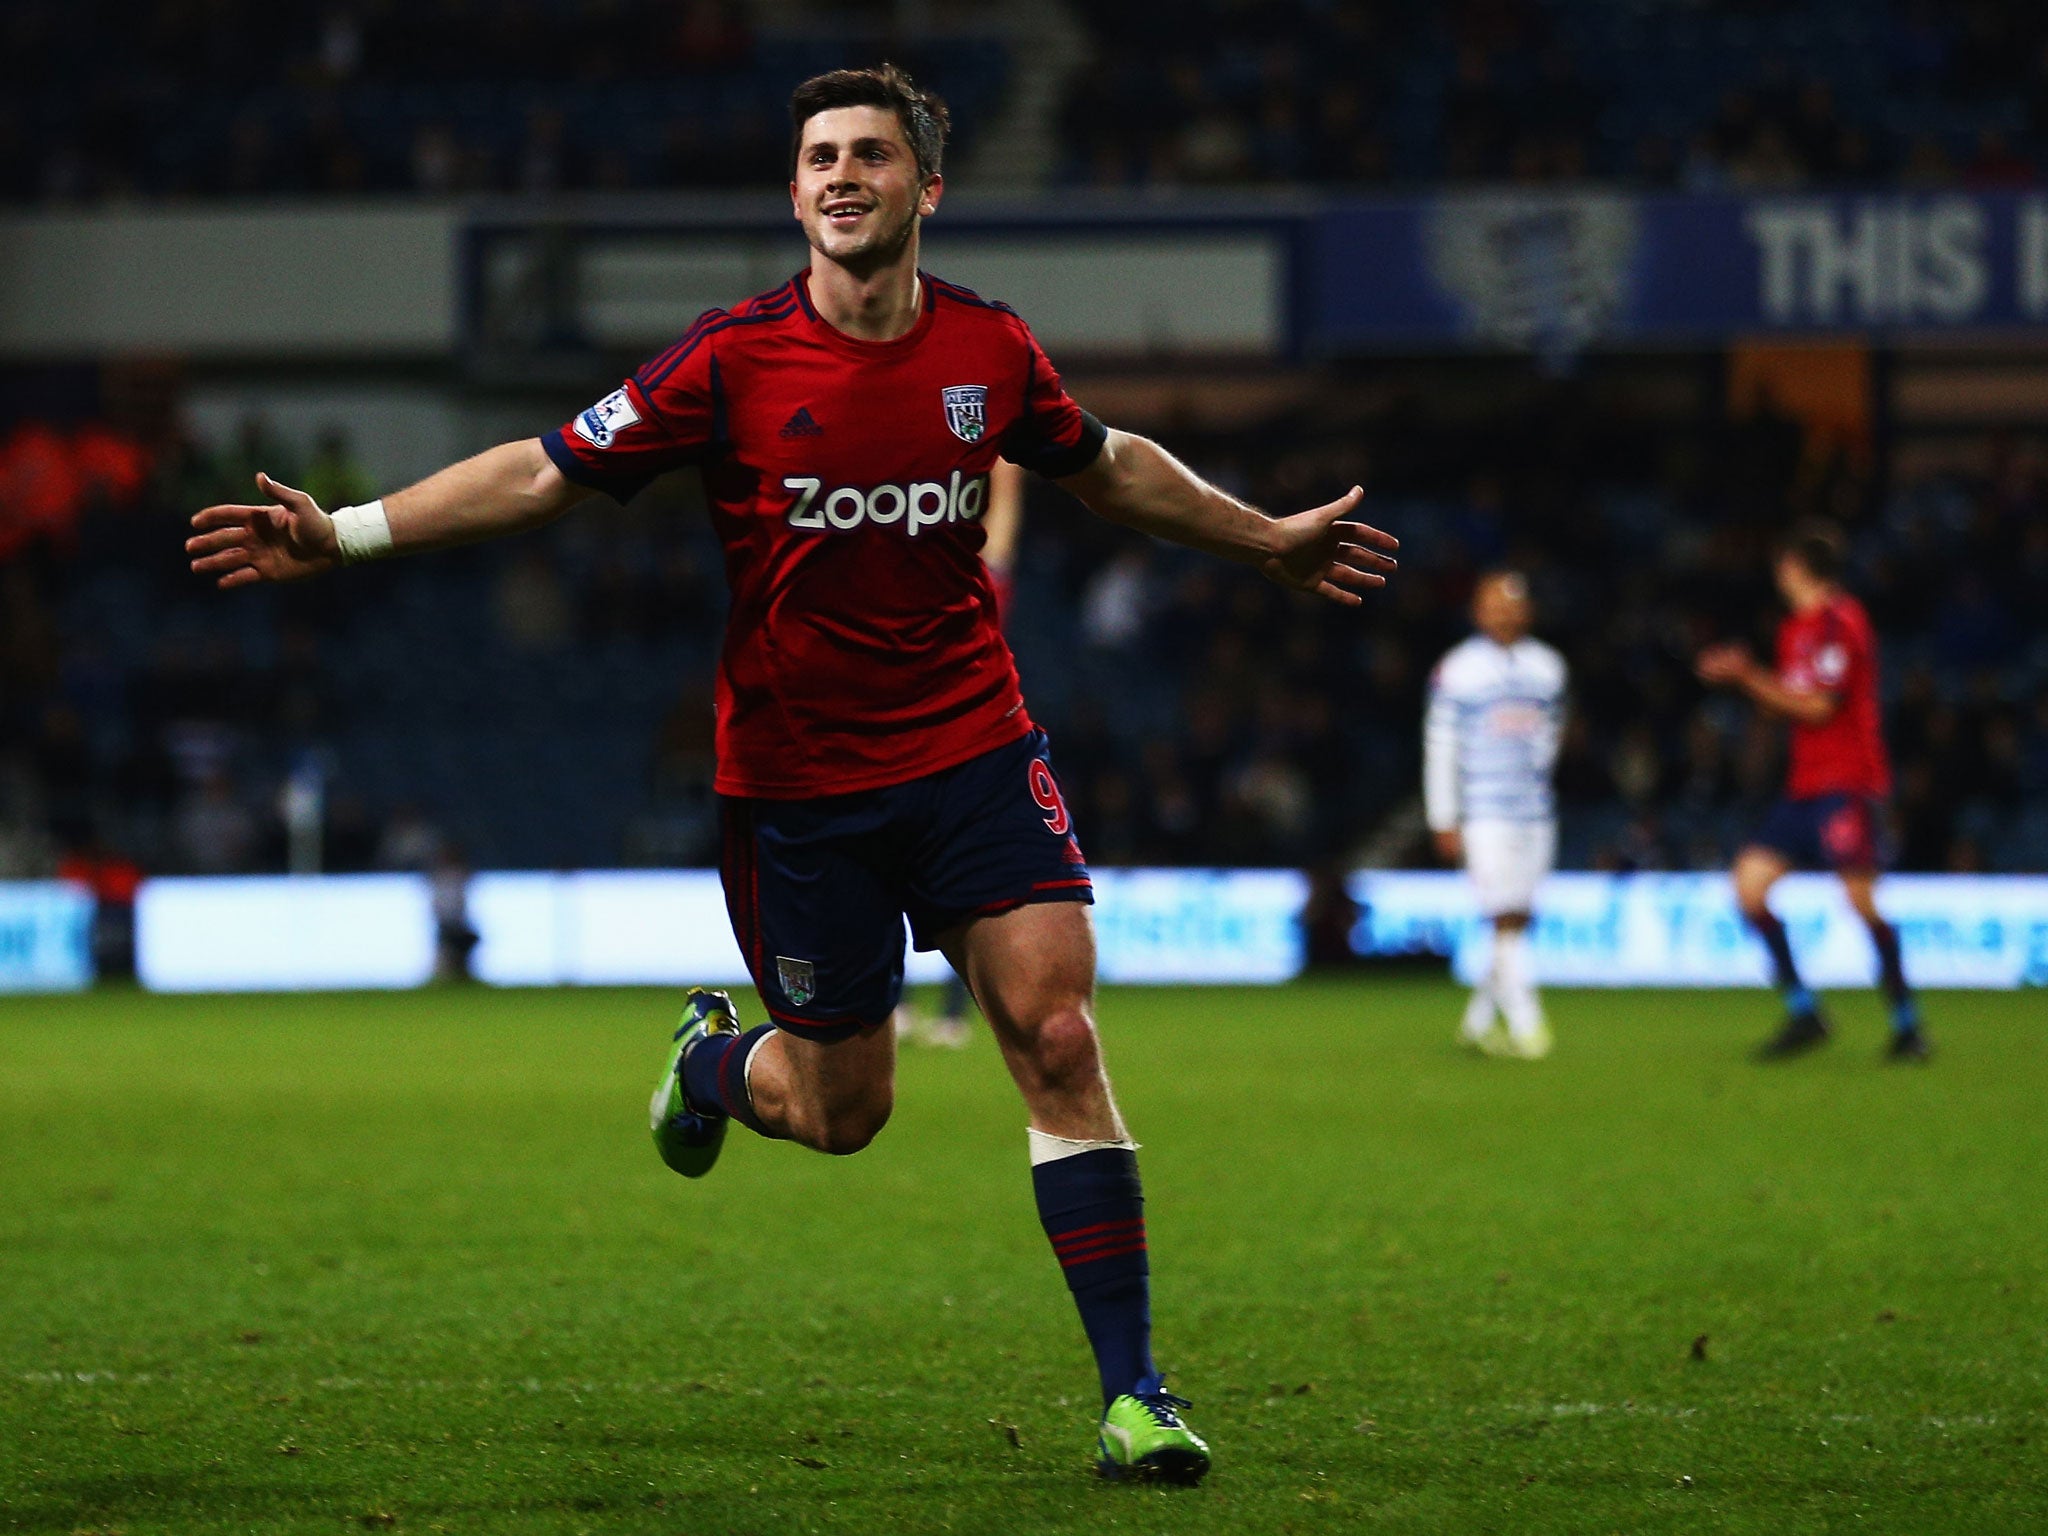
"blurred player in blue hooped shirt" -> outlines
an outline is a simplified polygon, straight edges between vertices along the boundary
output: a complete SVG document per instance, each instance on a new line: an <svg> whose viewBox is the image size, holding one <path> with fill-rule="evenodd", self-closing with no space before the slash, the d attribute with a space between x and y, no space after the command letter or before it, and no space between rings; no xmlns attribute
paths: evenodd
<svg viewBox="0 0 2048 1536"><path fill-rule="evenodd" d="M710 1171L731 1123L834 1154L858 1152L883 1128L892 1108L905 917L919 949L940 948L971 986L1029 1110L1029 1152L1038 1209L1096 1355L1103 1394L1098 1467L1108 1477L1197 1482L1211 1462L1151 1358L1147 1244L1135 1144L1113 1100L1092 1015L1091 882L1043 736L1027 714L982 553L989 478L999 457L1058 482L1105 519L1251 566L1284 587L1354 606L1394 568L1395 539L1354 520L1360 489L1296 515L1269 516L1202 480L1152 441L1106 427L1076 404L1015 312L918 269L920 224L940 207L945 105L892 66L817 76L793 92L789 192L811 252L805 269L770 291L704 317L616 389L551 433L491 449L380 500L328 513L303 493L258 475L267 504L207 507L193 519L192 568L228 589L520 531L553 519L595 490L626 500L655 476L687 465L701 472L733 593L716 688L723 880L731 922L770 1018L742 1030L729 997L704 988L690 993L650 1109L656 1143L669 1166L692 1178Z"/></svg>
<svg viewBox="0 0 2048 1536"><path fill-rule="evenodd" d="M1531 635L1533 607L1526 577L1518 571L1496 570L1479 579L1472 598L1476 633L1444 656L1432 674L1425 728L1424 776L1426 817L1442 857L1466 867L1483 917L1492 925L1491 942L1459 1031L1460 1043L1499 1056L1536 1061L1550 1054L1552 1040L1534 981L1528 934L1536 892L1554 863L1558 829L1552 780L1564 722L1567 667L1559 652ZM1496 1013L1507 1023L1504 1034L1495 1028Z"/></svg>

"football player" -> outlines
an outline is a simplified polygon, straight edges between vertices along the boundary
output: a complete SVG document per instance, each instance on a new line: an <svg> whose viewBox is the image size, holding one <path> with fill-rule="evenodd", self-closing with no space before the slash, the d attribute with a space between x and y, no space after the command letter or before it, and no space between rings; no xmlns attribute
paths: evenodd
<svg viewBox="0 0 2048 1536"><path fill-rule="evenodd" d="M327 512L302 493L260 476L266 504L209 507L194 518L192 567L231 588L513 532L548 522L593 491L627 500L655 476L689 465L701 471L733 596L715 685L723 882L733 927L768 1016L746 1029L722 992L689 993L650 1108L656 1143L669 1166L693 1178L712 1168L731 1124L837 1155L860 1151L883 1129L892 1109L905 917L919 949L940 948L972 988L1024 1100L1037 1208L1096 1357L1104 1405L1096 1444L1105 1476L1198 1481L1211 1461L1151 1357L1147 1240L1135 1144L1112 1096L1093 1016L1092 886L1044 736L1026 710L982 555L989 477L999 456L1059 483L1107 520L1247 565L1288 589L1354 605L1393 570L1396 540L1355 520L1360 489L1295 515L1270 516L1202 480L1152 441L1108 428L1074 402L1023 320L1008 308L919 269L920 225L941 206L947 114L940 100L891 67L817 76L793 93L789 193L811 254L795 277L728 310L713 310L598 402L546 435L499 446L376 502Z"/></svg>
<svg viewBox="0 0 2048 1536"><path fill-rule="evenodd" d="M1477 632L1444 656L1432 675L1425 726L1425 812L1439 853L1447 862L1464 864L1492 932L1488 955L1466 1008L1459 1036L1461 1042L1491 1054L1541 1060L1552 1049L1552 1038L1534 981L1527 940L1535 892L1554 863L1557 835L1552 778L1562 732L1567 676L1566 663L1556 650L1531 636L1532 606L1527 581L1519 572L1500 570L1483 575L1475 589L1471 613ZM1496 1012L1506 1023L1505 1035L1496 1028Z"/></svg>
<svg viewBox="0 0 2048 1536"><path fill-rule="evenodd" d="M1785 794L1735 860L1733 876L1739 908L1766 946L1787 1012L1783 1027L1756 1052L1764 1061L1795 1056L1825 1043L1831 1033L1816 997L1800 978L1785 926L1767 905L1771 887L1795 865L1832 869L1872 938L1892 1021L1888 1059L1918 1063L1931 1054L1916 998L1904 973L1899 935L1875 905L1876 888L1887 854L1886 812L1892 777L1882 732L1876 640L1864 607L1842 585L1843 544L1839 533L1825 523L1805 522L1794 528L1776 551L1773 570L1777 589L1790 611L1778 629L1776 667L1765 667L1743 645L1728 643L1710 647L1697 658L1698 676L1710 685L1733 688L1790 724L1790 751Z"/></svg>

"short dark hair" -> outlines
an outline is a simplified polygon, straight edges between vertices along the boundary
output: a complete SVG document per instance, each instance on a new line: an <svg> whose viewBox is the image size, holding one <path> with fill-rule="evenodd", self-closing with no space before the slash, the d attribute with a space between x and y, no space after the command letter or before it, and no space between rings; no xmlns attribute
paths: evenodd
<svg viewBox="0 0 2048 1536"><path fill-rule="evenodd" d="M872 106L896 113L924 181L939 173L950 126L950 115L944 101L935 93L919 89L907 72L890 62L877 68L841 69L815 76L798 85L790 97L791 134L790 175L794 180L805 124L818 113L854 106Z"/></svg>
<svg viewBox="0 0 2048 1536"><path fill-rule="evenodd" d="M1841 533L1833 524L1817 519L1802 519L1791 527L1778 541L1778 555L1792 558L1812 577L1824 583L1839 580L1845 561L1845 542Z"/></svg>

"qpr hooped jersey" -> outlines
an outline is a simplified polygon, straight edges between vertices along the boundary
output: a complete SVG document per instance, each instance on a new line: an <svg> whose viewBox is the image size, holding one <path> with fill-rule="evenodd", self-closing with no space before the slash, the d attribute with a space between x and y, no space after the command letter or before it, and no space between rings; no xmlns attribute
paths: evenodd
<svg viewBox="0 0 2048 1536"><path fill-rule="evenodd" d="M805 798L884 787L945 769L1023 736L1032 730L981 551L990 472L998 456L1051 477L1079 473L1099 455L1106 431L1071 399L1027 327L1013 311L922 273L922 312L910 332L886 343L859 340L834 329L810 304L807 272L729 311L713 309L612 393L541 441L565 477L624 501L665 470L700 466L732 596L716 684L719 793L757 798Z"/></svg>
<svg viewBox="0 0 2048 1536"><path fill-rule="evenodd" d="M1477 634L1446 653L1431 676L1424 734L1425 815L1431 830L1444 831L1475 822L1547 822L1555 817L1552 773L1561 742L1568 672L1561 654L1540 640L1524 636L1509 647Z"/></svg>
<svg viewBox="0 0 2048 1536"><path fill-rule="evenodd" d="M1777 662L1780 680L1792 689L1833 693L1838 707L1819 725L1791 724L1787 795L1795 799L1834 793L1885 796L1891 789L1889 761L1882 735L1876 641L1865 610L1853 596L1840 592L1812 610L1786 617L1778 632Z"/></svg>

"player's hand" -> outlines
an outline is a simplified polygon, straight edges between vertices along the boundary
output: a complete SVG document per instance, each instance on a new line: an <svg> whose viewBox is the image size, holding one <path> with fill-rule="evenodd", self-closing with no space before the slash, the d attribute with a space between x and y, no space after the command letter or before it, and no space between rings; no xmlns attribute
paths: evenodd
<svg viewBox="0 0 2048 1536"><path fill-rule="evenodd" d="M1446 865L1459 865L1463 859L1463 843L1461 830L1455 828L1434 832L1433 839L1438 856Z"/></svg>
<svg viewBox="0 0 2048 1536"><path fill-rule="evenodd" d="M190 520L196 532L185 543L194 574L215 577L218 588L227 589L265 581L282 582L308 578L341 564L339 544L331 518L306 494L258 473L257 488L276 499L268 505L211 505Z"/></svg>
<svg viewBox="0 0 2048 1536"><path fill-rule="evenodd" d="M1363 500L1362 488L1355 486L1345 495L1326 505L1274 521L1273 530L1278 548L1261 565L1262 574L1277 584L1353 606L1363 602L1357 589L1385 586L1387 575L1398 568L1392 553L1400 548L1397 537L1348 518Z"/></svg>
<svg viewBox="0 0 2048 1536"><path fill-rule="evenodd" d="M1701 652L1696 660L1696 673L1702 682L1712 685L1736 684L1751 671L1755 664L1750 651L1743 644L1728 642L1708 647Z"/></svg>

